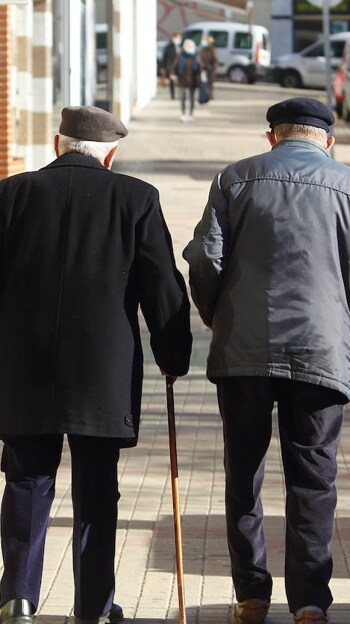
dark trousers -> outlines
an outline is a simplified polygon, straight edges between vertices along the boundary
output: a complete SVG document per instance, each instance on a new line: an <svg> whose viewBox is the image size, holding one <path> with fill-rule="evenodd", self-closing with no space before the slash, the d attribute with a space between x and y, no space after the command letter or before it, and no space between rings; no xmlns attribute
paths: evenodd
<svg viewBox="0 0 350 624"><path fill-rule="evenodd" d="M6 481L1 512L1 540L4 564L4 570L0 585L1 605L14 598L23 598L29 600L36 610L39 601L45 541L51 506L54 498L56 473L60 463L63 443L63 434L31 436L6 436L1 467L5 473ZM73 564L75 591L74 614L82 618L92 618L110 611L113 599L115 586L114 568L118 494L117 465L119 457L118 440L74 435L68 435L72 467L72 497L74 517L73 526Z"/></svg>
<svg viewBox="0 0 350 624"><path fill-rule="evenodd" d="M170 78L169 73L168 71L169 88L170 96L171 99L175 99L175 86L176 84L174 80Z"/></svg>
<svg viewBox="0 0 350 624"><path fill-rule="evenodd" d="M195 89L183 87L181 87L180 90L180 96L181 108L182 114L185 114L186 110L186 100L188 96L189 106L189 113L191 116L194 110L195 100Z"/></svg>
<svg viewBox="0 0 350 624"><path fill-rule="evenodd" d="M331 543L333 532L336 501L335 481L337 468L336 459L343 419L343 396L339 393L316 385L274 378L254 377L231 377L218 380L217 390L224 431L224 461L226 477L226 513L228 542L235 590L238 602L250 598L271 599L272 579L267 567L263 523L263 512L260 493L264 475L265 456L271 440L273 404L277 402L280 440L286 487L286 519L285 584L289 607L292 612L305 605L314 605L326 610L333 600L328 584L332 573Z"/></svg>

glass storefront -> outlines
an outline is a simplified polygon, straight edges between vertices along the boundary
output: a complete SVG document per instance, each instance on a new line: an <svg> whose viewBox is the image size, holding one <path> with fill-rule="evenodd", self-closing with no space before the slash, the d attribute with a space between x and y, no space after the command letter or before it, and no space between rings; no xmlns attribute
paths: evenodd
<svg viewBox="0 0 350 624"><path fill-rule="evenodd" d="M294 15L303 14L315 14L320 13L320 9L316 7L306 0L294 0ZM333 15L341 13L350 13L350 0L341 0L337 6L331 9L331 14Z"/></svg>
<svg viewBox="0 0 350 624"><path fill-rule="evenodd" d="M54 115L59 119L60 112L63 106L70 105L83 105L92 103L95 84L96 66L94 32L94 4L92 0L52 0L53 26L53 45L52 49L53 67L53 105Z"/></svg>
<svg viewBox="0 0 350 624"><path fill-rule="evenodd" d="M323 34L323 12L321 8L317 8L306 0L294 0L294 51L298 52L308 45L321 38ZM342 0L337 6L330 9L330 33L350 31L350 0Z"/></svg>

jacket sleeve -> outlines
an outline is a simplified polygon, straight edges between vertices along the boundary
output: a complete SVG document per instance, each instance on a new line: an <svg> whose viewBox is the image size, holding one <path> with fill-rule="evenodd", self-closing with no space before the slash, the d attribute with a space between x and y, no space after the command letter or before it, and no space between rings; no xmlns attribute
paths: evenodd
<svg viewBox="0 0 350 624"><path fill-rule="evenodd" d="M164 49L162 61L162 65L165 69L169 69L170 67L174 62L176 55L176 50L175 46L172 42L168 42Z"/></svg>
<svg viewBox="0 0 350 624"><path fill-rule="evenodd" d="M139 281L141 309L151 336L151 346L157 365L167 374L177 376L185 375L188 371L192 344L192 338L190 330L190 306L184 279L176 267L171 238L160 207L158 192L153 188L150 194L147 211L137 226L136 239L136 265Z"/></svg>
<svg viewBox="0 0 350 624"><path fill-rule="evenodd" d="M220 187L220 173L212 183L208 201L201 220L195 228L193 240L188 244L183 253L183 257L189 264L189 278L192 298L205 325L211 327L215 308L215 304L218 296L223 275L226 267L229 245L229 229L227 201Z"/></svg>

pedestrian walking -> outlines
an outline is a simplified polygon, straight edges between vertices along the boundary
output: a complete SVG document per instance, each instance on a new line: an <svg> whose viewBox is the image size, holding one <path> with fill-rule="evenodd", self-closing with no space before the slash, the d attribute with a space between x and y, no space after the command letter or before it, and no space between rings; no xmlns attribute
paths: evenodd
<svg viewBox="0 0 350 624"><path fill-rule="evenodd" d="M273 405L277 402L280 440L286 487L285 587L289 608L297 624L325 624L332 596L329 586L332 570L331 546L336 500L335 480L337 467L336 458L343 420L343 405L350 400L350 290L349 277L350 255L350 171L348 167L331 159L329 154L335 138L328 133L335 117L328 107L314 98L292 98L271 106L266 113L270 128L266 135L273 149L229 165L214 178L205 212L183 254L189 265L192 297L204 322L213 331L207 367L208 378L217 385L218 403L223 422L226 483L226 512L228 543L237 603L233 609L232 622L236 624L264 622L268 612L272 589L272 578L267 566L260 492L264 476L264 461L271 437L271 416Z"/></svg>
<svg viewBox="0 0 350 624"><path fill-rule="evenodd" d="M176 91L176 81L171 73L171 69L173 65L179 50L181 43L181 34L178 32L174 32L171 37L164 49L162 60L162 65L161 70L168 80L169 85L170 97L171 99L175 99Z"/></svg>
<svg viewBox="0 0 350 624"><path fill-rule="evenodd" d="M199 59L201 67L202 72L205 72L206 78L208 83L209 99L213 99L213 86L215 79L216 75L216 71L218 63L218 58L214 44L215 42L212 36L205 35L202 40L201 44L201 48L199 54Z"/></svg>
<svg viewBox="0 0 350 624"><path fill-rule="evenodd" d="M150 333L151 346L157 365L173 381L188 370L191 342L189 323L189 306L184 280L176 268L170 235L163 218L157 189L145 182L110 170L120 139L127 135L126 127L109 113L95 107L64 107L55 145L57 159L38 171L14 176L0 183L1 310L0 319L0 436L4 443L1 466L6 478L1 514L1 537L4 567L1 583L1 624L32 624L39 600L45 539L51 505L55 494L55 477L60 462L64 433L68 436L72 464L74 615L76 624L114 624L123 618L122 608L113 602L115 590L114 569L117 508L119 496L116 472L120 448L136 446L138 440L143 369L138 313L140 305Z"/></svg>
<svg viewBox="0 0 350 624"><path fill-rule="evenodd" d="M193 121L193 116L195 105L195 93L200 81L200 64L197 56L196 45L191 39L185 39L183 43L181 52L177 56L173 64L171 75L178 83L180 89L181 121Z"/></svg>

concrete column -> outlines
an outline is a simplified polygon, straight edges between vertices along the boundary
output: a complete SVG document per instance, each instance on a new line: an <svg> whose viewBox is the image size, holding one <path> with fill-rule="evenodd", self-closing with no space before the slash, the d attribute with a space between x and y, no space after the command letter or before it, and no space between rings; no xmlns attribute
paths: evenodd
<svg viewBox="0 0 350 624"><path fill-rule="evenodd" d="M272 0L271 15L271 19L272 25L271 29L272 51L272 60L275 60L280 55L289 53L293 51L293 11L292 0Z"/></svg>
<svg viewBox="0 0 350 624"><path fill-rule="evenodd" d="M146 105L154 95L156 91L156 27L157 21L156 0L112 0L110 7L112 11L111 18L112 25L111 42L112 48L109 55L112 60L109 77L110 91L111 111L125 122L129 121L133 111Z"/></svg>
<svg viewBox="0 0 350 624"><path fill-rule="evenodd" d="M52 19L51 0L35 0L33 17L34 21L33 26L33 160L34 168L38 168L46 164L54 157L53 147L53 132L52 128L53 96L52 61Z"/></svg>
<svg viewBox="0 0 350 624"><path fill-rule="evenodd" d="M65 87L63 101L63 106L78 106L82 104L82 84L83 80L82 73L82 52L81 54L82 38L81 0L63 0L63 20L64 24L63 31L63 39L62 43L64 48L63 56L64 60L64 67L65 77L64 75Z"/></svg>
<svg viewBox="0 0 350 624"><path fill-rule="evenodd" d="M138 108L142 108L155 96L157 87L156 47L157 31L157 5L155 0L148 0L147 3L137 0L136 5L136 14L134 20L136 27L135 39L137 44L135 53L137 70L136 79L136 104Z"/></svg>

